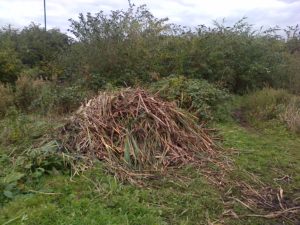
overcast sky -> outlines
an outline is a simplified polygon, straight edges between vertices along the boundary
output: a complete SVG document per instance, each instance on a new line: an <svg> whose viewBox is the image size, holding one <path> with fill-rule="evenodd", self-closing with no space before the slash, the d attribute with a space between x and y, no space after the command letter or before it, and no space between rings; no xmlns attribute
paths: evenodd
<svg viewBox="0 0 300 225"><path fill-rule="evenodd" d="M245 16L248 17L248 22L257 26L263 26L268 27L278 25L282 27L289 25L293 25L300 24L300 0L204 0L131 0L136 5L146 4L152 13L159 18L168 17L171 21L182 25L195 26L201 24L209 25L215 19L220 20L225 18L228 23L238 20ZM128 0L46 0L47 4L47 11L48 27L54 27L59 28L63 31L67 30L69 25L68 18L77 18L80 12L84 13L89 12L95 13L102 10L108 13L110 10L123 9L127 9L128 5ZM28 25L31 21L38 23L43 24L43 0L0 0L0 26L11 24L17 27Z"/></svg>

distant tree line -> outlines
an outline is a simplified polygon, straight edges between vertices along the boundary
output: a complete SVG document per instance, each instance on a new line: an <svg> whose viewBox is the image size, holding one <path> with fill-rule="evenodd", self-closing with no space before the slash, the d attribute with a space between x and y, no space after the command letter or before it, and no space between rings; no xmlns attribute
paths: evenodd
<svg viewBox="0 0 300 225"><path fill-rule="evenodd" d="M278 28L256 31L244 18L228 28L224 23L215 22L211 28L201 24L193 29L169 23L167 18L160 19L154 17L145 5L135 6L130 4L128 10L116 10L107 15L102 11L94 15L87 13L86 15L80 14L78 19L70 19L70 27L69 32L73 35L69 36L56 29L46 30L33 23L19 31L10 26L3 27L0 31L0 83L14 86L19 76L28 76L32 79L42 79L67 87L74 86L89 90L97 90L112 86L129 86L150 83L171 75L179 75L195 79L204 79L232 92L240 94L267 86L277 88L285 88L293 92L300 92L300 38L298 26L290 26L282 30L286 35L278 35Z"/></svg>

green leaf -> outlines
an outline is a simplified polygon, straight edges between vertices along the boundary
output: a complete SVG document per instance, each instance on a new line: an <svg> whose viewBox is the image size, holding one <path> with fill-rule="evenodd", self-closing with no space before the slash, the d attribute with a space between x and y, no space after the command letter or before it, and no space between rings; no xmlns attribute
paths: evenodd
<svg viewBox="0 0 300 225"><path fill-rule="evenodd" d="M134 155L135 166L136 166L138 161L139 155L141 152L141 150L140 150L138 145L134 137L132 137L132 143L134 151L133 154L134 152L133 156Z"/></svg>
<svg viewBox="0 0 300 225"><path fill-rule="evenodd" d="M13 197L13 193L10 191L6 190L3 192L4 196L6 196L8 198L12 199Z"/></svg>
<svg viewBox="0 0 300 225"><path fill-rule="evenodd" d="M124 159L127 164L131 165L130 152L131 145L129 140L128 135L125 140L125 144L124 155Z"/></svg>
<svg viewBox="0 0 300 225"><path fill-rule="evenodd" d="M19 180L25 176L25 174L23 173L17 172L13 172L9 174L3 179L4 183L11 183Z"/></svg>
<svg viewBox="0 0 300 225"><path fill-rule="evenodd" d="M45 170L44 169L39 167L40 168L35 169L37 170L31 175L36 178L37 178L42 176L45 172Z"/></svg>
<svg viewBox="0 0 300 225"><path fill-rule="evenodd" d="M24 167L26 169L30 169L33 165L33 163L31 162L29 162L25 164Z"/></svg>

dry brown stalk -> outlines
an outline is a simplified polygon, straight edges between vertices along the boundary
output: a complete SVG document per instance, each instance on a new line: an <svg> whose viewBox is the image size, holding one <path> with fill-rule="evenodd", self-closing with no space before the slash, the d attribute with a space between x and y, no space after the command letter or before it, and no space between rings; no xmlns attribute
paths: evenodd
<svg viewBox="0 0 300 225"><path fill-rule="evenodd" d="M217 153L217 147L205 128L198 124L193 116L181 110L173 103L165 102L156 96L152 95L141 89L126 89L121 91L111 92L105 92L100 94L83 105L64 127L60 138L65 148L72 152L76 152L94 158L105 161L110 171L116 174L119 178L131 181L143 177L152 177L154 174L163 172L169 167L180 167L186 164L196 164L201 165L203 161L211 161Z"/></svg>

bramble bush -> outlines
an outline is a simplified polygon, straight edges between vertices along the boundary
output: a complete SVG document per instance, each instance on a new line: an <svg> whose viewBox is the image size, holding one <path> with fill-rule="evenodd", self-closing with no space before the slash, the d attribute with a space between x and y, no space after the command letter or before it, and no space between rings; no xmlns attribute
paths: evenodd
<svg viewBox="0 0 300 225"><path fill-rule="evenodd" d="M194 79L189 79L183 76L171 76L152 84L149 89L154 93L158 93L160 97L169 101L175 101L179 107L183 108L191 112L197 116L202 119L208 120L217 119L223 119L229 115L229 113L225 106L226 102L230 101L231 95L227 91L207 82L206 80ZM223 112L220 111L223 107Z"/></svg>
<svg viewBox="0 0 300 225"><path fill-rule="evenodd" d="M59 113L57 114L62 114L71 112L75 110L80 106L83 101L93 94L94 93L77 86L66 87L62 86L58 86L55 91L56 91L54 95L55 96L54 103L54 112Z"/></svg>

